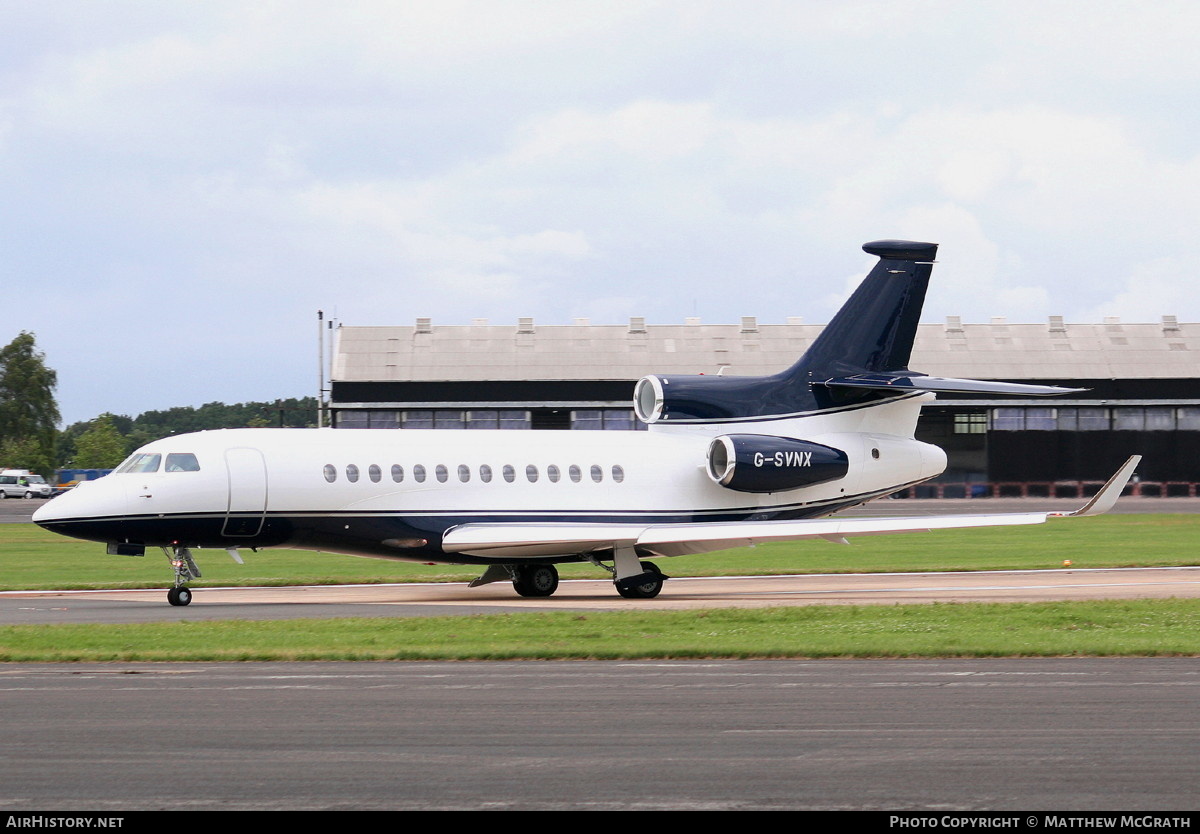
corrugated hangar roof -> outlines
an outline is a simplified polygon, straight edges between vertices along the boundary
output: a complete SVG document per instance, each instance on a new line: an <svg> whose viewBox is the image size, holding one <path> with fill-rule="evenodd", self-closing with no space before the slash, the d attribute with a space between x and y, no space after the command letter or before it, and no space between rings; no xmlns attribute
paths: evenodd
<svg viewBox="0 0 1200 834"><path fill-rule="evenodd" d="M776 372L794 363L824 327L789 319L787 324L759 324L754 317L742 317L740 324L703 324L694 318L677 325L649 325L638 317L623 325L594 325L583 318L570 325L535 325L532 319L520 319L516 325L492 325L481 319L470 325L434 325L429 319L418 319L415 326L339 326L332 378L340 382L427 380L514 380L543 379L634 380L648 373L718 373L756 375ZM1067 324L1059 316L1037 324L1016 324L997 317L987 324L963 324L954 316L939 324L920 324L910 368L933 375L1001 379L1100 379L1187 378L1199 376L1200 324L1183 324L1167 315L1158 323L1123 323L1112 317L1099 324Z"/></svg>

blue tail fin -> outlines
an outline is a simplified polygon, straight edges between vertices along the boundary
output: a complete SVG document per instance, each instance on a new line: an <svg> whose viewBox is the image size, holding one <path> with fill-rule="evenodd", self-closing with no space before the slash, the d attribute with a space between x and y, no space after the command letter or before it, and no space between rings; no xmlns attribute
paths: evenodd
<svg viewBox="0 0 1200 834"><path fill-rule="evenodd" d="M937 378L907 369L937 248L937 244L884 239L863 245L865 251L881 259L804 354L793 366L775 375L759 377L648 376L639 381L634 394L635 411L644 422L721 422L779 418L833 408L846 408L925 391L972 392L1030 395L1052 395L1082 390L987 381Z"/></svg>
<svg viewBox="0 0 1200 834"><path fill-rule="evenodd" d="M937 244L887 240L864 244L863 249L868 253L879 256L880 260L806 352L784 375L809 382L861 373L899 371L907 368L937 248Z"/></svg>

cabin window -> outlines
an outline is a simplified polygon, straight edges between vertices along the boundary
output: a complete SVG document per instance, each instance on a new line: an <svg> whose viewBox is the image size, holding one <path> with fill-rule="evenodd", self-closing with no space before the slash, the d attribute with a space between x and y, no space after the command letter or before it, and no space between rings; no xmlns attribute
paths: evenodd
<svg viewBox="0 0 1200 834"><path fill-rule="evenodd" d="M165 471L170 472L183 472L200 471L200 467L197 459L195 455L191 453L169 453L166 458Z"/></svg>
<svg viewBox="0 0 1200 834"><path fill-rule="evenodd" d="M559 482L561 475L559 467L556 465L549 465L547 468L547 477L551 482L555 483Z"/></svg>
<svg viewBox="0 0 1200 834"><path fill-rule="evenodd" d="M613 465L611 470L612 478L616 483L622 483L624 479L625 475L623 467L619 465Z"/></svg>
<svg viewBox="0 0 1200 834"><path fill-rule="evenodd" d="M479 476L481 480L486 483L490 483L493 476L492 468L488 464L484 464L479 467Z"/></svg>
<svg viewBox="0 0 1200 834"><path fill-rule="evenodd" d="M400 465L393 465L391 468L391 476L393 481L397 483L403 482L404 478L404 468Z"/></svg>
<svg viewBox="0 0 1200 834"><path fill-rule="evenodd" d="M369 466L368 473L369 479L374 483L379 483L381 479L381 468L377 465L373 464Z"/></svg>
<svg viewBox="0 0 1200 834"><path fill-rule="evenodd" d="M467 483L470 479L470 467L464 464L460 464L457 468L458 477L460 482Z"/></svg>
<svg viewBox="0 0 1200 834"><path fill-rule="evenodd" d="M331 464L326 464L323 469L323 472L325 480L330 483L334 483L337 478L337 469Z"/></svg>
<svg viewBox="0 0 1200 834"><path fill-rule="evenodd" d="M423 483L426 478L426 470L424 466L420 464L418 464L413 467L413 478L419 483Z"/></svg>
<svg viewBox="0 0 1200 834"><path fill-rule="evenodd" d="M577 465L571 465L569 468L569 476L571 481L578 484L582 478L582 473L580 467Z"/></svg>
<svg viewBox="0 0 1200 834"><path fill-rule="evenodd" d="M359 477L359 468L354 463L346 466L346 476L348 480L353 483L358 481Z"/></svg>
<svg viewBox="0 0 1200 834"><path fill-rule="evenodd" d="M161 459L161 454L155 453L135 453L123 463L114 472L119 473L150 473L157 472Z"/></svg>
<svg viewBox="0 0 1200 834"><path fill-rule="evenodd" d="M447 467L443 464L438 464L435 468L435 477L439 483L445 483L448 478L448 472Z"/></svg>
<svg viewBox="0 0 1200 834"><path fill-rule="evenodd" d="M590 472L591 478L594 482L598 483L602 482L603 474L602 468L598 465L592 465L590 468Z"/></svg>
<svg viewBox="0 0 1200 834"><path fill-rule="evenodd" d="M505 464L502 471L504 480L509 483L513 483L515 480L515 468L510 464Z"/></svg>
<svg viewBox="0 0 1200 834"><path fill-rule="evenodd" d="M537 482L539 475L537 466L531 464L526 466L526 472L527 480L531 483Z"/></svg>

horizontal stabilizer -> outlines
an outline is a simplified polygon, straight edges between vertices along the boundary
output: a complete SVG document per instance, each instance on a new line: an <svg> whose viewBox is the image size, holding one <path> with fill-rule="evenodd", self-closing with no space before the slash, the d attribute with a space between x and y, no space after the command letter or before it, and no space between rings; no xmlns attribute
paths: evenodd
<svg viewBox="0 0 1200 834"><path fill-rule="evenodd" d="M833 388L886 389L906 392L917 391L1035 396L1051 396L1084 392L1090 389L981 380L945 378L922 375L871 373L830 379L815 383Z"/></svg>

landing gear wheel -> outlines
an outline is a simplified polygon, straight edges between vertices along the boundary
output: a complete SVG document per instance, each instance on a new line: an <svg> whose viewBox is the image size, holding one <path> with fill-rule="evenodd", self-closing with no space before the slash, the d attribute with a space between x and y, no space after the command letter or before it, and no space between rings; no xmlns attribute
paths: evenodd
<svg viewBox="0 0 1200 834"><path fill-rule="evenodd" d="M526 597L549 597L557 590L559 579L557 569L552 565L522 565L515 568L516 573L513 580L513 587L519 595Z"/></svg>
<svg viewBox="0 0 1200 834"><path fill-rule="evenodd" d="M170 604L174 606L187 606L192 601L192 594L189 588L182 586L174 587L168 591L167 599Z"/></svg>
<svg viewBox="0 0 1200 834"><path fill-rule="evenodd" d="M664 578L656 565L652 562L642 561L641 564L644 569L656 577L653 581L630 587L617 587L619 595L628 599L650 599L656 597L661 592L664 582Z"/></svg>

